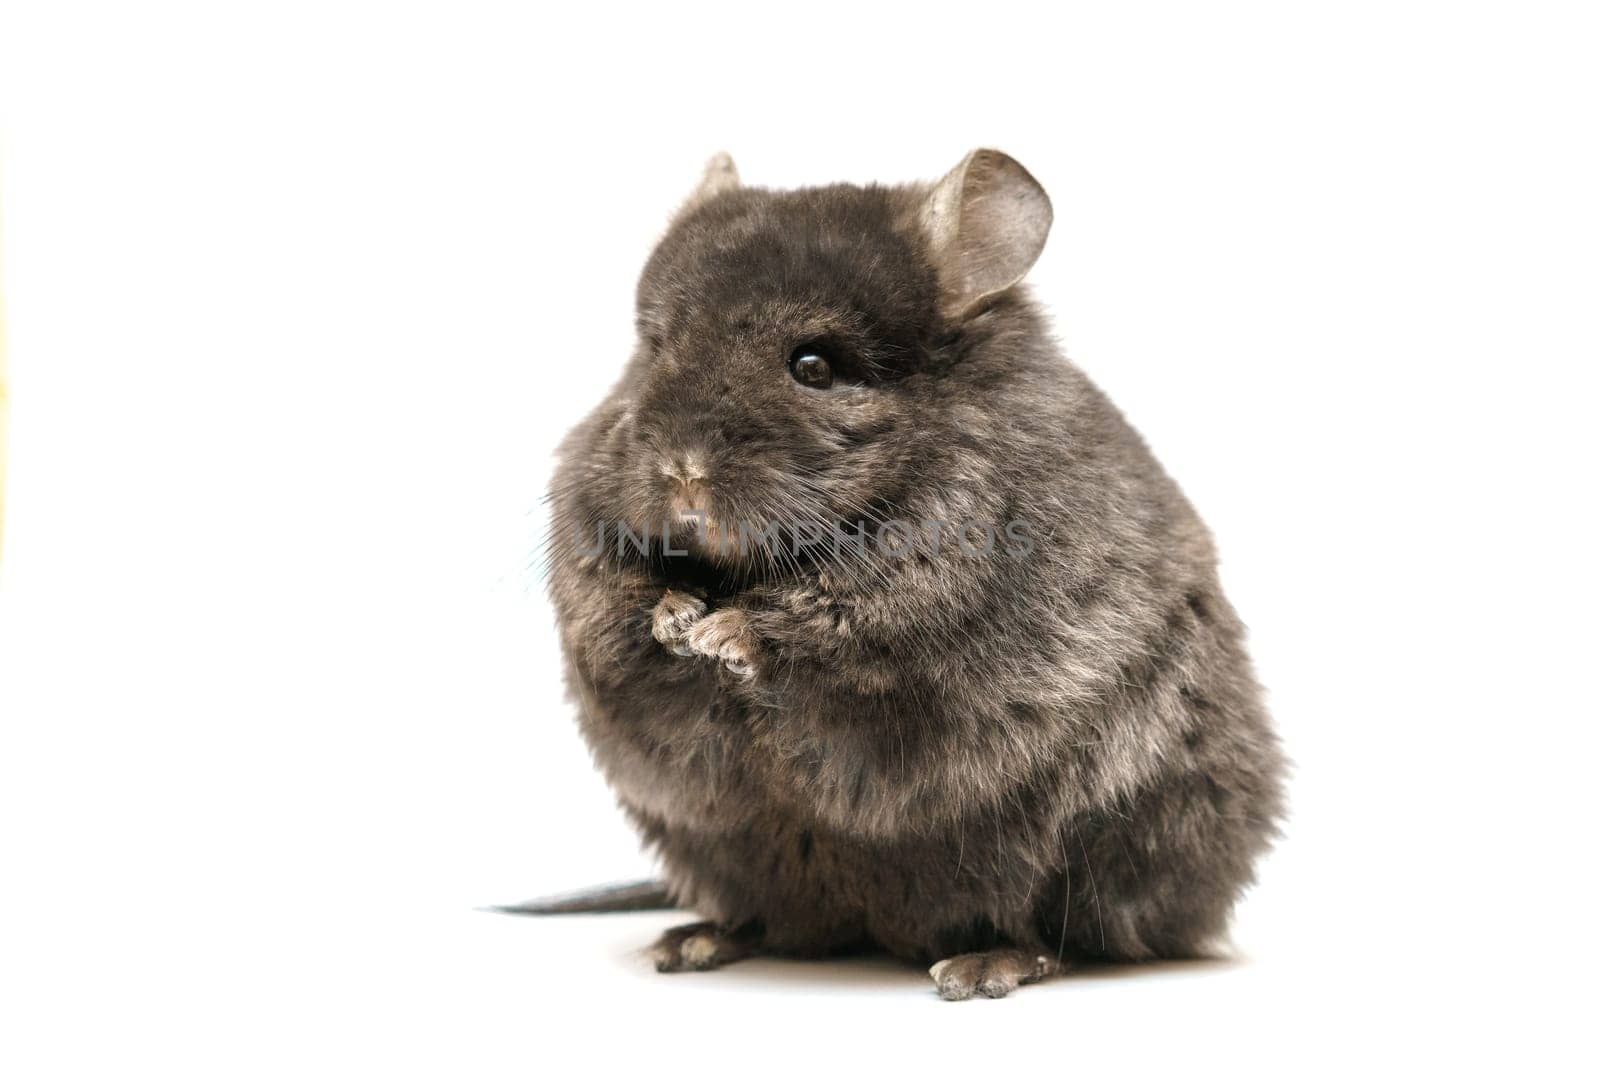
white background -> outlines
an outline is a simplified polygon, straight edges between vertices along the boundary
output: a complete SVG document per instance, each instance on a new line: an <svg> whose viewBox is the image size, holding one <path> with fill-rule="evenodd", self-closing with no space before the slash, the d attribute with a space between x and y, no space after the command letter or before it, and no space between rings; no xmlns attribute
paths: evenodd
<svg viewBox="0 0 1600 1067"><path fill-rule="evenodd" d="M0 185L13 418L0 612L1 1044L6 1062L786 1062L882 1047L918 1060L1254 1060L1307 1052L1500 1051L1592 1058L1595 713L1594 420L1600 254L1596 26L1582 5L911 5L894 13L861 3L642 9L478 4L6 4L0 28ZM1236 924L1242 963L1086 974L990 1003L941 1004L925 976L890 963L747 963L715 974L657 977L636 953L671 916L519 921L473 907L649 872L575 734L533 554L553 445L612 381L630 344L632 282L652 242L712 151L728 148L754 184L934 178L978 144L1018 156L1054 195L1057 227L1033 278L1068 352L1122 404L1213 525L1296 771L1293 822Z"/></svg>

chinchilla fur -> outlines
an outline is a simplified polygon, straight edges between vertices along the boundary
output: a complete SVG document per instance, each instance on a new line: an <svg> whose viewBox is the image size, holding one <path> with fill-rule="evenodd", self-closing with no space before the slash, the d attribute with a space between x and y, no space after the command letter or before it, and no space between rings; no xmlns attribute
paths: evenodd
<svg viewBox="0 0 1600 1067"><path fill-rule="evenodd" d="M1077 960L1185 957L1212 952L1280 817L1283 762L1244 648L1244 629L1219 587L1213 540L1189 503L1109 400L1060 354L1021 280L1042 248L1052 214L1043 189L1008 155L979 149L935 184L771 190L742 186L730 159L718 156L651 256L637 288L638 344L608 398L567 436L554 482L551 587L581 729L626 812L659 855L670 895L708 921L668 932L655 947L661 970L702 969L758 952L803 956L874 947L929 965L944 997L999 996ZM815 544L793 524L823 518L835 536ZM765 541L733 536L747 526L778 530ZM829 382L800 381L799 359Z"/></svg>

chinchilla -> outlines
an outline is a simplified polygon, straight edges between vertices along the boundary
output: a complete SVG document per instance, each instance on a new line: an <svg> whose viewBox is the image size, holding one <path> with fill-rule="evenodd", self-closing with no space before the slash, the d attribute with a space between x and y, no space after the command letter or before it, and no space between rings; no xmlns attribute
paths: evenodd
<svg viewBox="0 0 1600 1067"><path fill-rule="evenodd" d="M553 486L551 589L581 729L603 773L663 868L664 886L632 886L589 902L599 908L679 903L707 920L667 931L653 949L661 971L708 969L757 953L810 956L873 948L927 965L943 998L998 997L1083 959L1144 960L1211 953L1281 818L1284 763L1245 651L1243 627L1219 587L1213 540L1188 502L1108 399L1060 354L1022 280L1042 250L1053 216L1045 190L1010 156L984 148L932 184L772 190L743 186L729 157L717 156L649 259L637 288L637 344L610 396L565 439ZM572 900L524 910L572 910Z"/></svg>

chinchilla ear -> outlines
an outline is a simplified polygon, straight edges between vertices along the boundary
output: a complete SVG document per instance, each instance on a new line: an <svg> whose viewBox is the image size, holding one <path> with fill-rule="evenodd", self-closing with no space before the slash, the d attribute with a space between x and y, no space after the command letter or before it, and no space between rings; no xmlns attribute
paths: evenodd
<svg viewBox="0 0 1600 1067"><path fill-rule="evenodd" d="M995 149L975 149L931 189L923 206L923 224L928 234L940 280L942 310L953 319L964 319L982 310L992 298L1019 283L1041 252L1054 216L1047 193L1019 162Z"/></svg>
<svg viewBox="0 0 1600 1067"><path fill-rule="evenodd" d="M732 156L725 152L719 152L707 161L701 181L680 209L680 214L687 212L723 192L738 188L742 184Z"/></svg>

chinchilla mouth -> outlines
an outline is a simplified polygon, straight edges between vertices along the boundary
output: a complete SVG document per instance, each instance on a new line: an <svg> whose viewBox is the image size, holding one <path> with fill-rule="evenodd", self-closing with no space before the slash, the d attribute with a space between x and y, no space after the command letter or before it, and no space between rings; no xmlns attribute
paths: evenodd
<svg viewBox="0 0 1600 1067"><path fill-rule="evenodd" d="M701 589L716 597L730 597L748 588L753 579L747 568L722 565L699 555L667 555L658 548L645 559L648 570L670 587Z"/></svg>

